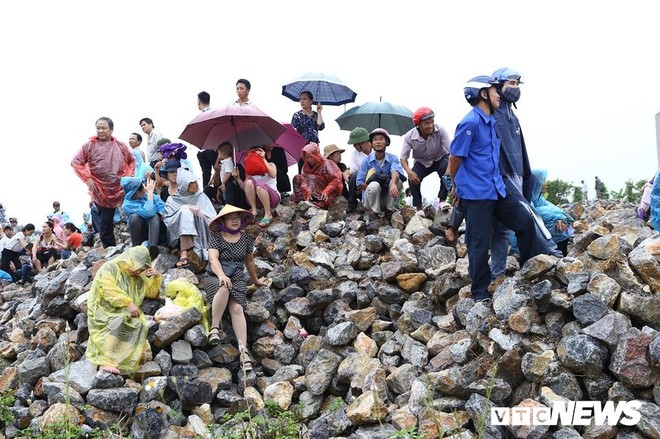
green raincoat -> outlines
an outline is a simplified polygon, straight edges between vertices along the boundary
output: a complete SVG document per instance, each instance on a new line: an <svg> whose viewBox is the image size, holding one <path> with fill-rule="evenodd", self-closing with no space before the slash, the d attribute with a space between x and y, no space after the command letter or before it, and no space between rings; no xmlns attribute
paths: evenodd
<svg viewBox="0 0 660 439"><path fill-rule="evenodd" d="M89 337L86 356L93 364L117 367L122 372L132 372L137 369L146 347L147 326L144 314L133 319L126 308L131 302L139 308L146 296L157 297L162 281L162 276L147 277L143 274L136 275L133 271L147 268L151 260L147 247L137 246L127 250L119 256L105 263L97 272L87 300L88 312Z"/></svg>

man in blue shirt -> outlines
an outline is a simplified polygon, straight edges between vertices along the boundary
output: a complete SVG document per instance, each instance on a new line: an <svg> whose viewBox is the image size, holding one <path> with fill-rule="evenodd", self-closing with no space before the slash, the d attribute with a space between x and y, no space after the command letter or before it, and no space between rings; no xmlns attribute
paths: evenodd
<svg viewBox="0 0 660 439"><path fill-rule="evenodd" d="M363 204L366 209L383 217L385 213L381 208L382 203L385 207L385 211L392 212L396 209L396 202L399 196L404 176L404 171L398 158L393 154L386 152L386 147L390 145L389 133L384 128L377 128L371 132L369 138L373 151L361 162L356 181L357 189L363 191Z"/></svg>
<svg viewBox="0 0 660 439"><path fill-rule="evenodd" d="M472 282L472 297L477 301L487 299L491 274L488 262L488 255L494 223L496 219L515 232L519 243L521 264L525 263L532 255L532 244L534 237L534 221L527 213L522 205L512 196L507 194L499 169L500 142L495 131L495 121L492 115L500 103L495 80L488 76L478 76L469 81L464 88L464 96L473 108L457 126L454 138L451 144L448 171L454 182L452 197L460 202L466 219L466 243L468 248L469 272Z"/></svg>

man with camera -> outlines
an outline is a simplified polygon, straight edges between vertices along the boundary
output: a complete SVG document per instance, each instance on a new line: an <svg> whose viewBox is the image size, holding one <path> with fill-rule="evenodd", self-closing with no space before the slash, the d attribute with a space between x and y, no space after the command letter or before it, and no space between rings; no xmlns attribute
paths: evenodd
<svg viewBox="0 0 660 439"><path fill-rule="evenodd" d="M404 170L396 156L385 151L390 144L389 132L382 128L377 128L371 132L369 138L373 150L361 163L356 180L357 188L363 191L362 202L368 212L372 212L382 217L386 212L393 212L396 208L396 203L402 188L402 182L405 181ZM384 206L385 212L381 207Z"/></svg>

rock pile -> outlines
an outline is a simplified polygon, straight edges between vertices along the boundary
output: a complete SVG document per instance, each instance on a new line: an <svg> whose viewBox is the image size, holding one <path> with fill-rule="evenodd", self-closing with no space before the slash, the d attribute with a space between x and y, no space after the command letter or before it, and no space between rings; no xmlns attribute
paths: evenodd
<svg viewBox="0 0 660 439"><path fill-rule="evenodd" d="M464 242L452 247L430 232L428 226L442 224L444 213L428 211L425 219L405 209L388 220L343 214L343 204L324 212L306 204L277 207L278 220L260 233L255 242L257 271L273 280L271 286L252 290L246 310L250 347L255 359L255 373L243 377L230 324L225 321L226 338L216 347L208 347L199 312L193 309L162 325L148 318L150 349L141 368L130 377L103 373L83 358L87 339L86 296L98 267L125 249L126 243L110 249L94 248L37 276L31 287L7 286L1 293L0 392L13 391L16 399L10 410L15 420L3 430L6 437L17 437L24 428L40 429L66 416L79 420L85 430L108 429L119 423L134 438L220 437L225 416L250 408L256 415L271 400L282 409L294 411L302 419L301 438L389 438L398 430L416 431L421 437L484 438L660 438L660 236L637 219L632 207L600 202L587 207L572 205L576 234L569 257L536 256L522 267L510 256L507 279L495 290L491 302L475 303L469 296L468 262ZM550 406L556 401L626 401L641 400L641 421L635 426L497 426L490 423L488 408ZM198 285L198 278L189 271L175 268L176 256L161 253L156 263L166 283L182 277ZM164 300L146 300L141 308L149 318L163 304Z"/></svg>

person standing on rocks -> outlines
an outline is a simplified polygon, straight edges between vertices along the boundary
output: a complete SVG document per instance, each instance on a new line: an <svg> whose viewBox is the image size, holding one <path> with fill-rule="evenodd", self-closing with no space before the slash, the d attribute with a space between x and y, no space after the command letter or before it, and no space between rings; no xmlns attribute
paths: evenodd
<svg viewBox="0 0 660 439"><path fill-rule="evenodd" d="M422 180L436 171L439 178L445 174L448 162L450 138L446 130L435 122L435 113L430 107L420 107L413 115L414 127L404 135L403 144L400 156L400 162L408 177L408 181L413 199L413 204L418 211L423 210L421 187ZM438 196L442 210L449 209L450 205L446 202L447 196L447 188L440 182ZM412 169L409 165L408 159L411 153L414 159Z"/></svg>
<svg viewBox="0 0 660 439"><path fill-rule="evenodd" d="M150 265L158 255L158 247L153 246L148 249L142 245L130 248L117 257L106 262L97 272L87 299L89 338L85 355L87 359L107 372L116 374L135 372L146 349L148 327L144 315L139 309L145 297L157 298L162 281L162 275Z"/></svg>
<svg viewBox="0 0 660 439"><path fill-rule="evenodd" d="M515 232L520 250L521 266L531 257L535 225L534 221L522 204L512 195L508 194L500 172L499 164L500 154L500 141L497 136L493 114L500 105L500 97L496 87L497 81L489 76L478 76L468 81L464 88L465 98L473 108L458 125L450 149L448 172L454 183L452 190L452 198L461 204L466 220L466 243L468 248L469 272L472 283L472 296L477 302L487 299L491 273L488 263L490 244L495 221L499 221Z"/></svg>
<svg viewBox="0 0 660 439"><path fill-rule="evenodd" d="M242 369L246 372L252 370L252 361L247 351L247 325L244 310L247 305L247 288L244 272L246 266L253 285L262 286L268 285L266 278L258 278L253 254L254 240L249 234L243 233L243 229L254 220L254 215L249 211L227 204L221 210L209 226L211 231L208 250L209 258L209 263L206 274L202 280L206 294L207 303L211 305L211 329L209 335L209 344L216 345L221 341L221 322L224 311L228 306L231 317L232 327L237 339Z"/></svg>
<svg viewBox="0 0 660 439"><path fill-rule="evenodd" d="M601 181L598 176L595 176L595 185L596 199L598 200L602 198L602 190L603 186Z"/></svg>
<svg viewBox="0 0 660 439"><path fill-rule="evenodd" d="M121 177L135 175L136 160L127 145L112 136L114 125L113 121L107 117L101 117L96 122L96 129L97 135L84 144L73 159L71 165L78 176L87 185L91 197L97 210L99 219L99 230L101 241L104 247L116 246L116 242L114 234L114 217L116 208L122 204L124 195L120 185Z"/></svg>
<svg viewBox="0 0 660 439"><path fill-rule="evenodd" d="M584 180L581 180L581 184L582 200L584 204L588 203L588 187Z"/></svg>

